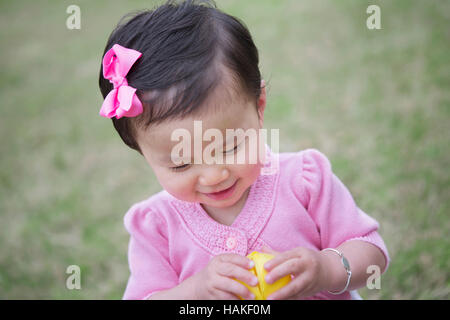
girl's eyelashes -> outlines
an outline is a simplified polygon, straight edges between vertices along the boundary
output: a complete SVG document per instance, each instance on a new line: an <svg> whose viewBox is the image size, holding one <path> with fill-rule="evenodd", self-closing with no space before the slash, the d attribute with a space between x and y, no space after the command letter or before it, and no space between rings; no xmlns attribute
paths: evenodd
<svg viewBox="0 0 450 320"><path fill-rule="evenodd" d="M190 164L186 164L179 166L175 167L171 167L169 168L173 171L180 171L187 168Z"/></svg>
<svg viewBox="0 0 450 320"><path fill-rule="evenodd" d="M175 167L170 167L170 170L175 171L182 171L182 170L187 168L191 165L189 164L183 164L183 165ZM233 149L223 152L226 154L231 153L236 151L240 145L241 144L237 144Z"/></svg>
<svg viewBox="0 0 450 320"><path fill-rule="evenodd" d="M236 151L240 145L239 143L238 145L236 145L233 149L223 152L226 153L230 153Z"/></svg>

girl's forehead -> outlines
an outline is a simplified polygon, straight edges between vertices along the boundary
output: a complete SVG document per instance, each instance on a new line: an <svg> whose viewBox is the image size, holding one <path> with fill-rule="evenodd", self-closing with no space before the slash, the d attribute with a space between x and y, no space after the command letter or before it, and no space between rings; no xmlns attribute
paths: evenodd
<svg viewBox="0 0 450 320"><path fill-rule="evenodd" d="M223 106L219 109L213 108L211 112L207 111L200 115L196 116L191 116L181 119L166 120L158 124L153 125L147 130L138 133L138 139L139 143L143 148L156 153L164 154L171 151L173 147L179 143L180 134L187 135L193 140L200 134L202 138L206 131L210 129L216 129L221 132L224 140L226 140L226 130L230 129L234 130L239 129L247 130L258 125L256 107L249 101L235 101L226 106ZM173 137L178 136L178 140Z"/></svg>
<svg viewBox="0 0 450 320"><path fill-rule="evenodd" d="M172 119L150 126L150 128L144 132L142 136L151 144L156 143L168 143L174 131L182 129L189 131L192 135L200 129L204 132L209 129L217 129L225 133L226 129L233 129L249 127L253 122L255 116L257 116L256 107L252 105L250 101L234 101L227 105L217 108L213 108L209 111L204 112L200 115L192 116L188 116L182 119Z"/></svg>

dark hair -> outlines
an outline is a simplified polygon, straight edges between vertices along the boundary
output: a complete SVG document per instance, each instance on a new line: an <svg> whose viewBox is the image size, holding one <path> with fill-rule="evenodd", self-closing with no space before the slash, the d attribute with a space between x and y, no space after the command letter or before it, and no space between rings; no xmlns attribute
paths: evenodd
<svg viewBox="0 0 450 320"><path fill-rule="evenodd" d="M232 89L233 93L238 94L247 101L257 100L261 92L261 76L258 66L259 58L257 49L245 24L238 19L220 11L212 0L201 1L187 0L180 3L170 0L153 10L146 10L129 13L122 18L109 37L103 55L116 43L128 48L134 49L142 53L127 75L128 84L137 89L136 93L143 105L144 110L142 114L136 117L112 118L113 124L125 144L141 153L135 134L138 127L147 128L152 124L169 119L182 118L190 114L198 113L202 104L218 85ZM112 84L103 77L103 70L100 66L99 86L104 99L113 88Z"/></svg>

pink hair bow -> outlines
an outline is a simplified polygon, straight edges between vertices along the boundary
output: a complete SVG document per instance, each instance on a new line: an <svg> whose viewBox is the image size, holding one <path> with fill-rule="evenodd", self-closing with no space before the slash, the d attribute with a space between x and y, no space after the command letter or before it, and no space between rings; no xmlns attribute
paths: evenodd
<svg viewBox="0 0 450 320"><path fill-rule="evenodd" d="M135 93L136 88L130 87L126 79L127 74L138 58L143 54L135 50L126 48L115 43L112 48L107 51L103 59L103 74L104 78L109 80L113 85L114 89L106 96L99 113L103 117L111 118L115 116L118 119L124 116L127 117L135 117L143 112L143 108L139 99Z"/></svg>

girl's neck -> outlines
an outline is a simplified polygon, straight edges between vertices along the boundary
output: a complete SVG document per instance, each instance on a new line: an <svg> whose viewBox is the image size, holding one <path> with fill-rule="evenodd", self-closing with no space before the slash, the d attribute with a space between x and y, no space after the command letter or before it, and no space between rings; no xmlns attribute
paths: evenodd
<svg viewBox="0 0 450 320"><path fill-rule="evenodd" d="M246 191L245 191L240 199L233 205L229 207L223 208L217 208L201 204L206 213L213 219L219 223L229 226L233 223L242 210L246 202L251 187L248 187Z"/></svg>

